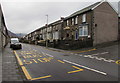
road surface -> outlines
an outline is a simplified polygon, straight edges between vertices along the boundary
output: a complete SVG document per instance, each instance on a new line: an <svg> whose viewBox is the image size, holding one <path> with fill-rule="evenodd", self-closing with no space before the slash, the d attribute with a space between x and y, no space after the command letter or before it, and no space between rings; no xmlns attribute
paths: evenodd
<svg viewBox="0 0 120 83"><path fill-rule="evenodd" d="M103 48L99 49L95 49L95 48L87 50L75 52L69 51L62 51L50 49L47 49L47 48L35 45L26 44L22 44L23 48L20 50L14 50L14 53L27 79L28 80L37 81L41 80L39 81L118 81L118 64L116 64L116 62L118 54L117 45L111 46L113 47L108 47L107 49ZM111 56L114 56L115 58L110 57ZM108 56L107 58L103 56Z"/></svg>

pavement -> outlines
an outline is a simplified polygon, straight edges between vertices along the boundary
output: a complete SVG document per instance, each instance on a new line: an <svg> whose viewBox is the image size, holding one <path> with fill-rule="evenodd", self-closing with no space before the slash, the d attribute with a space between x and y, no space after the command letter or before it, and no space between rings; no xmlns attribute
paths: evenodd
<svg viewBox="0 0 120 83"><path fill-rule="evenodd" d="M2 82L2 52L0 55L0 83Z"/></svg>
<svg viewBox="0 0 120 83"><path fill-rule="evenodd" d="M118 56L118 44L115 44L108 46L96 48L86 48L78 50L61 50L52 48L48 48L35 45L26 44L22 44L22 49L18 50L11 50L9 47L9 45L6 47L2 58L3 66L2 70L3 74L2 73L3 77L2 78L3 82L9 82L13 83L13 81L17 81L16 83L20 82L21 83L31 82L33 83L37 81L38 83L42 81L86 81L109 81L111 82L118 81L119 76L118 75L118 70L119 64L115 63L118 61L119 61Z"/></svg>
<svg viewBox="0 0 120 83"><path fill-rule="evenodd" d="M9 48L9 45L7 45L6 48L5 47L1 60L2 58L2 83L7 83L11 82L12 83L13 81L17 83L19 82L20 83L24 83L22 82L26 79L25 78L22 71L21 71L17 61L16 62L16 58L14 54L13 55L13 50Z"/></svg>

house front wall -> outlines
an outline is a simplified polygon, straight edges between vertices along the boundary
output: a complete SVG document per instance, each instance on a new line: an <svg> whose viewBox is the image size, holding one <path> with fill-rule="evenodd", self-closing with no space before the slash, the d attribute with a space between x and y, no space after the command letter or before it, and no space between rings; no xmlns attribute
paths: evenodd
<svg viewBox="0 0 120 83"><path fill-rule="evenodd" d="M2 14L1 5L0 7L0 53L2 53L2 26L1 28L2 20Z"/></svg>
<svg viewBox="0 0 120 83"><path fill-rule="evenodd" d="M68 19L64 21L64 33L63 32L64 36L63 39L66 40L64 39L75 40L79 39L79 40L88 38L89 35L89 38L93 39L92 38L92 11L89 11L84 13L83 14L77 15ZM82 36L78 35L80 34L79 28L83 26L84 26L87 25L88 29L88 35L86 36ZM76 18L78 15L78 20L76 25L74 20L74 25L73 26L71 21L74 17L75 20L75 16ZM86 21L84 22L82 22L82 17L85 13L86 15ZM67 24L67 20L69 20L69 24L67 26L66 22ZM69 27L69 29L65 29L67 27Z"/></svg>
<svg viewBox="0 0 120 83"><path fill-rule="evenodd" d="M52 35L53 36L52 39L55 40L61 40L62 38L62 24L61 19L59 22L54 25L53 24Z"/></svg>
<svg viewBox="0 0 120 83"><path fill-rule="evenodd" d="M120 16L118 19L118 31L119 35L118 36L118 40L120 40Z"/></svg>
<svg viewBox="0 0 120 83"><path fill-rule="evenodd" d="M95 45L111 41L113 41L117 40L118 36L118 16L117 14L113 9L107 2L103 2L102 4L97 7L93 10L94 12L94 21L93 25L94 23L93 29L94 27L94 43L93 41L94 45Z"/></svg>

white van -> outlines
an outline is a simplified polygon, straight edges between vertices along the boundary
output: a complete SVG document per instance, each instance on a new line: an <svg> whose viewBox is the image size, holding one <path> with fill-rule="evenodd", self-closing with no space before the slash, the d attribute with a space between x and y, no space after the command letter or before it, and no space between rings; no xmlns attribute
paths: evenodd
<svg viewBox="0 0 120 83"><path fill-rule="evenodd" d="M11 38L10 44L10 48L17 49L22 49L22 45L19 43L19 39L17 38Z"/></svg>

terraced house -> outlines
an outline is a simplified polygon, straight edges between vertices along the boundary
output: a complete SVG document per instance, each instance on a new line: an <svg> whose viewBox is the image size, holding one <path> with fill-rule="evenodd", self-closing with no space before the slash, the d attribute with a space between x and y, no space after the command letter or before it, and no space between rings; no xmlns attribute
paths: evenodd
<svg viewBox="0 0 120 83"><path fill-rule="evenodd" d="M104 2L98 2L83 9L74 13L66 18L65 17L64 24L64 37L63 39L68 41L68 44L73 46L85 45L89 46L93 45L97 45L103 43L112 41L116 41L118 37L118 15L116 11L111 5L110 3L106 2L102 1Z"/></svg>
<svg viewBox="0 0 120 83"><path fill-rule="evenodd" d="M4 16L2 10L1 3L0 5L0 53L1 53L3 48L6 46L9 41L9 37L7 28L5 23Z"/></svg>
<svg viewBox="0 0 120 83"><path fill-rule="evenodd" d="M48 45L53 46L54 48L53 43L55 44L56 43L58 42L58 40L61 40L62 39L62 34L61 33L62 32L62 27L63 26L62 23L63 23L63 18L61 18L60 20L56 21L55 22L51 23L48 26L44 26L35 31L36 32L38 31L39 33L38 34L41 37L39 38L38 43L40 43L41 40L42 40L46 42L47 41L48 42ZM39 30L39 31L38 30Z"/></svg>
<svg viewBox="0 0 120 83"><path fill-rule="evenodd" d="M118 22L118 28L119 38L118 38L120 42L120 15L119 13Z"/></svg>
<svg viewBox="0 0 120 83"><path fill-rule="evenodd" d="M117 11L113 8L109 2L101 1L102 2L98 2L91 5L70 15L71 16L66 17L54 22L40 28L29 34L31 34L32 41L39 41L44 40L44 42L48 41L48 45L59 48L65 48L63 49L74 48L72 49L80 48L84 47L95 46L99 44L105 43L118 40L118 15Z"/></svg>

